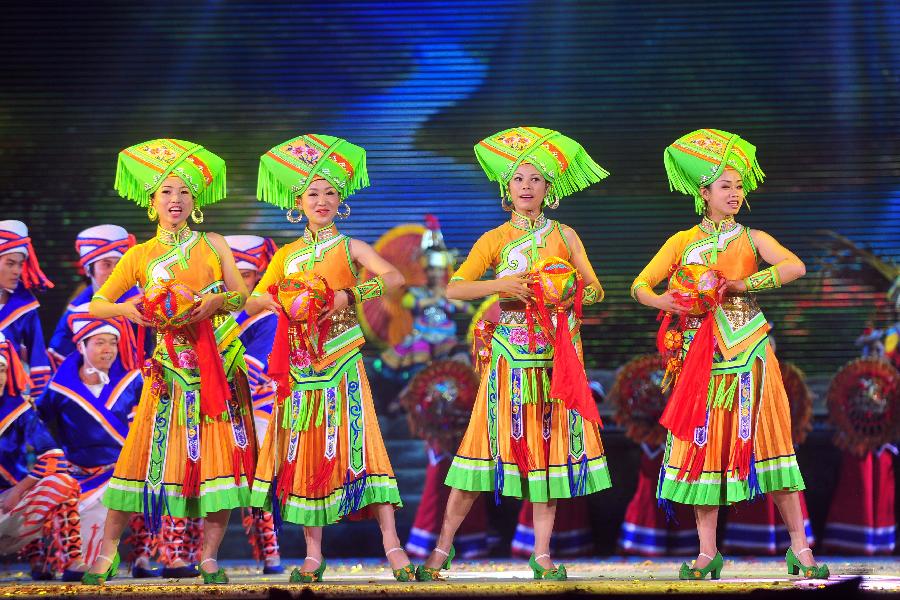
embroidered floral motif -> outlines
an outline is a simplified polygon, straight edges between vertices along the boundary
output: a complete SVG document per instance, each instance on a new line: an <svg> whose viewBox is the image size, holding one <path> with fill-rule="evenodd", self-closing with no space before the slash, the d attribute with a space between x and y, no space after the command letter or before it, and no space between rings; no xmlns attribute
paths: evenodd
<svg viewBox="0 0 900 600"><path fill-rule="evenodd" d="M526 328L518 327L510 329L509 340L512 343L518 346L527 346L529 343L529 336ZM535 334L536 345L539 347L545 347L548 343L548 339L542 331L536 331Z"/></svg>
<svg viewBox="0 0 900 600"><path fill-rule="evenodd" d="M498 136L497 141L510 148L516 151L522 151L529 147L533 141L532 139L514 132L510 132L504 135Z"/></svg>
<svg viewBox="0 0 900 600"><path fill-rule="evenodd" d="M194 350L189 348L177 354L178 363L178 367L186 369L195 369L199 368L199 360L198 356Z"/></svg>
<svg viewBox="0 0 900 600"><path fill-rule="evenodd" d="M172 149L163 145L144 145L140 149L155 159L171 164L179 155Z"/></svg>
<svg viewBox="0 0 900 600"><path fill-rule="evenodd" d="M701 148L712 151L718 154L724 154L725 144L723 141L704 136L692 139L689 143Z"/></svg>
<svg viewBox="0 0 900 600"><path fill-rule="evenodd" d="M292 155L307 165L312 166L318 162L321 157L321 152L317 149L304 143L302 143L297 145L289 144L281 150Z"/></svg>
<svg viewBox="0 0 900 600"><path fill-rule="evenodd" d="M290 363L293 368L302 369L309 367L311 364L311 358L308 352L302 348L297 348L290 353Z"/></svg>

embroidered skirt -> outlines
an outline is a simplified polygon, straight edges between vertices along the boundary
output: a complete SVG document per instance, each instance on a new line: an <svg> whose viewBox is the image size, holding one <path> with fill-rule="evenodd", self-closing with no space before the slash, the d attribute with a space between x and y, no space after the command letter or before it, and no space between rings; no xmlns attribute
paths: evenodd
<svg viewBox="0 0 900 600"><path fill-rule="evenodd" d="M252 494L252 505L272 511L275 519L308 526L322 526L334 523L344 517L359 518L368 516L367 506L385 503L402 506L397 483L383 441L374 408L371 391L359 349L354 349L317 373L308 367L298 379L294 371L292 391L282 402L276 402L262 447Z"/></svg>
<svg viewBox="0 0 900 600"><path fill-rule="evenodd" d="M501 315L501 324L495 328L491 342L491 363L484 371L469 424L447 476L446 485L467 491L494 492L496 502L503 495L538 502L587 495L612 487L598 425L583 419L575 410L567 410L562 402L549 399L550 383L547 370L552 364L553 351L540 327L536 328L537 345L533 351L529 348L528 329L524 322L505 323ZM581 357L580 339L576 333L573 337ZM574 318L570 317L570 327L574 327Z"/></svg>
<svg viewBox="0 0 900 600"><path fill-rule="evenodd" d="M766 337L762 337L757 343L730 361L726 361L717 353L713 363L709 394L706 426L696 428L693 441L679 440L669 433L657 491L658 498L691 505L727 505L773 491L797 491L805 489L792 444L790 410L778 363ZM687 344L695 330L689 330L684 333Z"/></svg>
<svg viewBox="0 0 900 600"><path fill-rule="evenodd" d="M203 517L210 513L250 505L250 485L256 460L256 439L253 422L252 404L246 376L241 369L226 369L232 372L229 379L231 394L226 418L212 420L200 416L200 389L183 391L177 382L166 382L165 389L154 388L152 376L146 379L136 414L102 501L108 508L129 512L143 512L149 528L154 533L159 531L164 513L173 517Z"/></svg>

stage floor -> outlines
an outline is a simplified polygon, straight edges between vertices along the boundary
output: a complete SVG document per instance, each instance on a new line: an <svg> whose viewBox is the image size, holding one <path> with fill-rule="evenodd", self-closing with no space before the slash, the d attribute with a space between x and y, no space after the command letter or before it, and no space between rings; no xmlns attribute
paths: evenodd
<svg viewBox="0 0 900 600"><path fill-rule="evenodd" d="M526 561L501 560L455 561L445 583L395 583L384 561L337 559L329 561L323 584L288 584L288 571L279 576L263 575L256 565L237 561L221 561L232 581L228 586L202 586L198 580L134 580L123 568L122 574L105 585L103 589L59 582L32 582L23 565L10 565L0 573L0 597L62 597L119 596L131 598L174 597L185 599L205 597L225 598L306 597L344 598L355 596L405 597L426 596L460 597L529 596L576 594L700 594L725 595L812 589L826 590L834 585L860 577L859 590L864 593L900 592L900 560L896 557L870 558L820 557L829 564L833 575L830 580L804 580L786 576L784 561L771 558L727 560L720 581L686 582L676 580L681 559L653 559L617 558L565 561L570 579L564 582L534 582ZM290 568L294 561L284 563Z"/></svg>

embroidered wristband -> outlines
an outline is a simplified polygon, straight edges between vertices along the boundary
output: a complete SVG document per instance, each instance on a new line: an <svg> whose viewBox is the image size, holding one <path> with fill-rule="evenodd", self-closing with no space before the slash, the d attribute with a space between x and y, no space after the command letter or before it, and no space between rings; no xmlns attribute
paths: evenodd
<svg viewBox="0 0 900 600"><path fill-rule="evenodd" d="M354 287L344 290L352 295L355 303L361 303L384 295L384 284L382 278L379 276L370 279Z"/></svg>
<svg viewBox="0 0 900 600"><path fill-rule="evenodd" d="M585 286L582 304L586 306L595 304L603 299L604 295L601 290L599 290L592 285L590 285L586 287Z"/></svg>
<svg viewBox="0 0 900 600"><path fill-rule="evenodd" d="M644 287L650 287L647 282L642 281L633 285L631 289L630 293L633 299L637 300L636 293L639 288Z"/></svg>
<svg viewBox="0 0 900 600"><path fill-rule="evenodd" d="M744 279L748 291L753 292L769 289L773 289L781 287L781 282L776 268L774 265L757 272Z"/></svg>
<svg viewBox="0 0 900 600"><path fill-rule="evenodd" d="M236 291L228 291L224 293L225 300L221 309L231 312L239 310L244 302L242 295Z"/></svg>

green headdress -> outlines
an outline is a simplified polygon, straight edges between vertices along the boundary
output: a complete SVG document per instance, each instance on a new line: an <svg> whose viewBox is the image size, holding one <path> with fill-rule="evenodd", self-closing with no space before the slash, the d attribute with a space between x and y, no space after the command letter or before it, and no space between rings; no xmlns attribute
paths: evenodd
<svg viewBox="0 0 900 600"><path fill-rule="evenodd" d="M699 187L708 185L720 177L726 167L734 168L742 177L745 193L755 190L765 176L756 159L756 147L735 134L715 129L701 129L685 135L666 148L664 155L664 162L671 190L675 190L694 197L696 214L703 214L705 205Z"/></svg>
<svg viewBox="0 0 900 600"><path fill-rule="evenodd" d="M169 175L176 175L191 189L196 207L208 206L226 197L226 168L224 160L200 145L178 139L155 139L126 148L119 153L114 189L123 197L132 200L142 207L149 206L151 196Z"/></svg>
<svg viewBox="0 0 900 600"><path fill-rule="evenodd" d="M609 173L595 162L578 142L554 130L536 127L516 127L499 132L480 141L474 148L478 161L490 180L498 182L502 198L508 195L507 186L521 163L526 162L538 169L551 186L545 204L554 204L560 199L585 188L607 177Z"/></svg>
<svg viewBox="0 0 900 600"><path fill-rule="evenodd" d="M338 191L343 200L369 184L366 163L366 153L364 149L338 137L316 134L305 134L277 145L261 156L258 176L257 199L285 209L295 208L296 197L304 192L315 178L320 177L332 184Z"/></svg>

